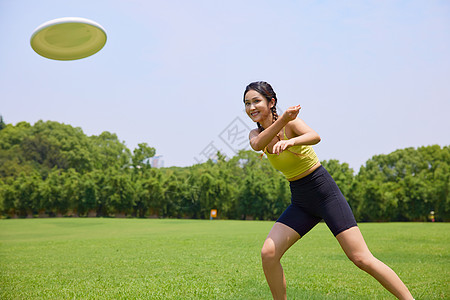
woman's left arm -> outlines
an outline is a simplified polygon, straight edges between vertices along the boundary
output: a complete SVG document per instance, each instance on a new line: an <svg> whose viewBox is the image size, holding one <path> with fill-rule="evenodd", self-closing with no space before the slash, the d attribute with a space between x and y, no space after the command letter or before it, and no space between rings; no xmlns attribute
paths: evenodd
<svg viewBox="0 0 450 300"><path fill-rule="evenodd" d="M282 140L276 143L273 149L274 153L279 154L283 151L290 147L298 145L314 145L320 142L321 140L320 136L310 127L302 120L297 118L286 125L286 129L289 134L286 135L290 136L294 136L287 140Z"/></svg>

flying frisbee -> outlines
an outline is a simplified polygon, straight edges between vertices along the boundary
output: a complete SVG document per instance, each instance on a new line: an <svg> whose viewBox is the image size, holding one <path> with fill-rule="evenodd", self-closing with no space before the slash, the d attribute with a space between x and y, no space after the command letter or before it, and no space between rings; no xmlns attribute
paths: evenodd
<svg viewBox="0 0 450 300"><path fill-rule="evenodd" d="M103 48L106 42L107 37L105 29L97 23L88 19L76 17L66 17L52 20L44 23L35 29L31 37L30 42L31 46L35 52L44 57L56 60L75 60L84 58L93 55Z"/></svg>

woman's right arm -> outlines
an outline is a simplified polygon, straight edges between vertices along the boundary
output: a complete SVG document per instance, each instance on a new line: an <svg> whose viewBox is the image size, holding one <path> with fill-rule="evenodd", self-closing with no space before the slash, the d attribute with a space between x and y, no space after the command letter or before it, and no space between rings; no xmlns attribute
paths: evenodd
<svg viewBox="0 0 450 300"><path fill-rule="evenodd" d="M296 119L300 109L301 109L300 105L296 105L298 106L291 107L285 111L281 117L276 120L273 124L260 133L259 130L255 129L250 132L249 137L251 147L256 151L262 151L273 139L282 129L289 122Z"/></svg>

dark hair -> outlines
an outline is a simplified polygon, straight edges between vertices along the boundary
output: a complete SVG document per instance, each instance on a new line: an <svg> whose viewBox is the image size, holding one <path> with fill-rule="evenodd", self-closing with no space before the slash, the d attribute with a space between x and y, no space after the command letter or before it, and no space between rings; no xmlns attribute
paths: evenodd
<svg viewBox="0 0 450 300"><path fill-rule="evenodd" d="M276 111L277 99L276 94L273 89L271 85L269 83L262 81L256 81L258 82L253 82L248 85L247 86L244 93L244 104L245 102L245 96L248 91L253 90L265 97L269 104L272 99L276 100L275 101L274 105L271 109L273 118L273 122L275 122L278 118L277 109ZM264 129L257 121L258 130L263 131Z"/></svg>

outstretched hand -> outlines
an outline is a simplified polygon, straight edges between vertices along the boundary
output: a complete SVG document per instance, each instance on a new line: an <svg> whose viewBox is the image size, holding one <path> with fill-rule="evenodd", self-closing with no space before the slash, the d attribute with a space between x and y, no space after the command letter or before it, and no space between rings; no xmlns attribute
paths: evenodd
<svg viewBox="0 0 450 300"><path fill-rule="evenodd" d="M282 118L286 118L289 121L295 120L297 117L301 108L301 106L299 105L295 105L297 106L290 107L283 113Z"/></svg>

